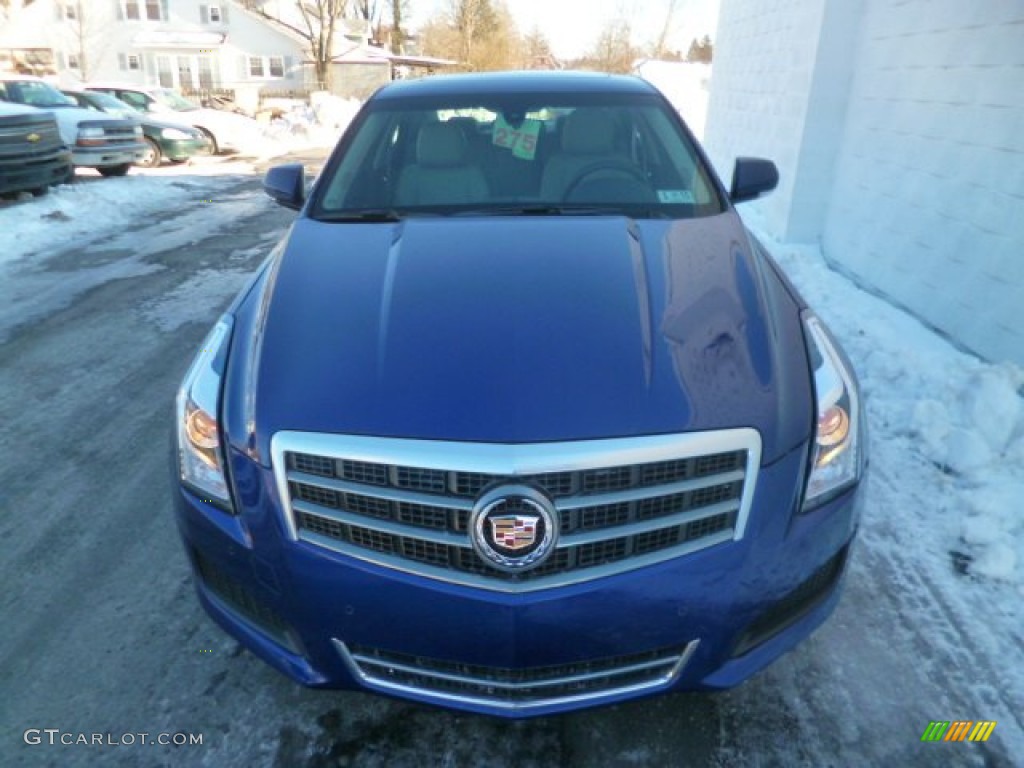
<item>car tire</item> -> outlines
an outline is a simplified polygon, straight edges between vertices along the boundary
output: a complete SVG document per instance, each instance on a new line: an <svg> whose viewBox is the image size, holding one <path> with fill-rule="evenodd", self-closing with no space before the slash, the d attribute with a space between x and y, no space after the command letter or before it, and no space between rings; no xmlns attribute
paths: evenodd
<svg viewBox="0 0 1024 768"><path fill-rule="evenodd" d="M157 168L161 163L162 159L162 153L158 144L151 138L145 136L144 140L147 146L147 151L144 157L136 162L135 165L147 168Z"/></svg>
<svg viewBox="0 0 1024 768"><path fill-rule="evenodd" d="M116 177L125 176L128 172L132 164L122 164L120 165L98 168L99 173L105 177Z"/></svg>
<svg viewBox="0 0 1024 768"><path fill-rule="evenodd" d="M196 126L199 131L203 133L205 137L209 140L210 144L209 155L217 155L221 151L214 135L208 130L202 127Z"/></svg>
<svg viewBox="0 0 1024 768"><path fill-rule="evenodd" d="M43 186L43 187L31 189L30 192L33 197L42 197L47 195L50 190L49 186Z"/></svg>

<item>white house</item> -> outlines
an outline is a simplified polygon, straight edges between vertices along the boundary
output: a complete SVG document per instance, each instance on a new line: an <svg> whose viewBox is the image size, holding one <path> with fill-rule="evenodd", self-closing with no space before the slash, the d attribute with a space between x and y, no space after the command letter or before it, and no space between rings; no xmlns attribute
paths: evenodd
<svg viewBox="0 0 1024 768"><path fill-rule="evenodd" d="M117 80L193 90L226 88L240 92L296 90L313 85L312 67L305 39L291 26L251 11L230 0L215 2L192 0L38 0L19 11L0 31L0 67L33 69L38 74L59 74L66 85L78 80ZM353 45L353 32L347 27L338 31L338 53ZM355 42L366 42L360 34Z"/></svg>
<svg viewBox="0 0 1024 768"><path fill-rule="evenodd" d="M778 162L781 179L777 191L756 204L772 234L792 242L819 242L828 259L985 358L1024 362L1024 0L1002 0L976 3L953 0L722 0L707 120L705 143L719 171L728 178L735 155L764 155Z"/></svg>

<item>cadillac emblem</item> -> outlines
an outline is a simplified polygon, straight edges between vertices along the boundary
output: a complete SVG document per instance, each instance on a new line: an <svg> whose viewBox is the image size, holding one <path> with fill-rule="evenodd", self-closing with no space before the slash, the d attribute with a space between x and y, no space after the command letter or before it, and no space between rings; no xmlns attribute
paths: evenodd
<svg viewBox="0 0 1024 768"><path fill-rule="evenodd" d="M470 518L470 536L474 549L483 560L495 568L510 573L523 572L539 565L549 557L556 544L558 530L556 510L550 499L536 488L524 485L503 485L490 490L477 500Z"/></svg>
<svg viewBox="0 0 1024 768"><path fill-rule="evenodd" d="M41 140L41 135L33 132L26 135L26 140L31 143L35 143Z"/></svg>

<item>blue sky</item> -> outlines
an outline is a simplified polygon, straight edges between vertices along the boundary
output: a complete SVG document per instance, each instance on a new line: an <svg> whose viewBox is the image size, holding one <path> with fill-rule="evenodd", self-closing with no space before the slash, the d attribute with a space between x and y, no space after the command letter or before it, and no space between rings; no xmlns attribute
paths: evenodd
<svg viewBox="0 0 1024 768"><path fill-rule="evenodd" d="M551 42L556 55L567 58L579 56L592 46L604 25L609 19L624 18L631 20L634 43L642 44L655 40L664 22L670 0L505 0L516 19L521 31L528 32L536 26L543 31ZM675 0L675 10L671 27L670 46L685 52L693 38L708 34L714 38L720 0ZM413 20L420 23L448 4L448 0L412 0Z"/></svg>

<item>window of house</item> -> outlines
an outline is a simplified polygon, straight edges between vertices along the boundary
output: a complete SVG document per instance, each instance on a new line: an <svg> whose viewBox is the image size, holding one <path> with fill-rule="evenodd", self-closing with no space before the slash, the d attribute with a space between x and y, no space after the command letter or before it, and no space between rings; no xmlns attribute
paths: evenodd
<svg viewBox="0 0 1024 768"><path fill-rule="evenodd" d="M285 76L284 67L284 62L283 57L277 56L271 56L269 59L269 72L271 77L281 78Z"/></svg>
<svg viewBox="0 0 1024 768"><path fill-rule="evenodd" d="M128 54L126 59L127 63L127 68L130 70L137 70L141 69L141 64L140 57L136 54Z"/></svg>
<svg viewBox="0 0 1024 768"><path fill-rule="evenodd" d="M158 80L161 86L166 88L170 88L174 87L174 79L170 57L165 55L156 56L156 62L158 74Z"/></svg>
<svg viewBox="0 0 1024 768"><path fill-rule="evenodd" d="M76 9L76 5L69 4L64 6L64 18L68 20L76 20L77 16Z"/></svg>
<svg viewBox="0 0 1024 768"><path fill-rule="evenodd" d="M139 0L124 0L124 19L135 20L140 19L140 7Z"/></svg>
<svg viewBox="0 0 1024 768"><path fill-rule="evenodd" d="M217 5L210 5L208 11L208 18L211 23L220 23L222 20L221 8Z"/></svg>
<svg viewBox="0 0 1024 768"><path fill-rule="evenodd" d="M265 77L265 72L263 60L261 57L249 57L249 73L251 77Z"/></svg>
<svg viewBox="0 0 1024 768"><path fill-rule="evenodd" d="M146 18L150 20L161 20L161 5L160 0L146 0L145 7L146 5Z"/></svg>
<svg viewBox="0 0 1024 768"><path fill-rule="evenodd" d="M80 69L80 63L78 54L70 53L66 55L67 68L76 70Z"/></svg>

